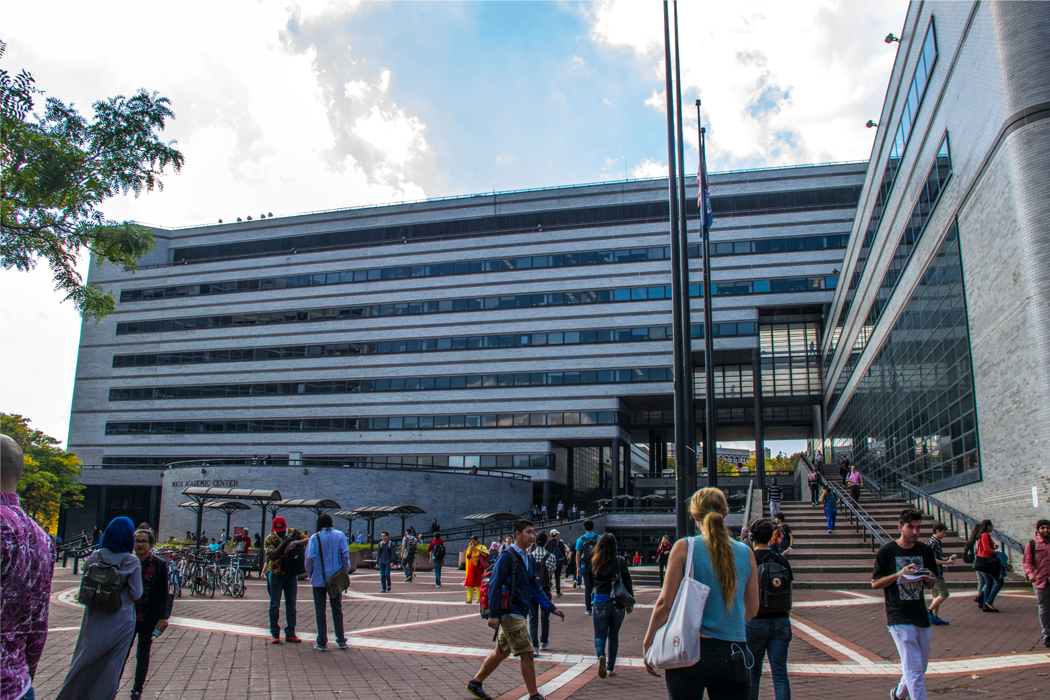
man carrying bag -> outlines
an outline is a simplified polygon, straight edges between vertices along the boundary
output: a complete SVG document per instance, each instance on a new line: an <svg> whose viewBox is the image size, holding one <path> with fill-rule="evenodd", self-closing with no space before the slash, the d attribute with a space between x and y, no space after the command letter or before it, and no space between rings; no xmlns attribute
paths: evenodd
<svg viewBox="0 0 1050 700"><path fill-rule="evenodd" d="M320 651L327 651L327 635L326 602L331 606L336 642L339 649L347 649L344 628L341 595L350 585L349 574L351 570L348 545L345 536L340 532L334 530L331 515L326 513L319 516L317 523L317 532L311 537L307 547L305 561L313 592L317 632L317 640L314 648Z"/></svg>

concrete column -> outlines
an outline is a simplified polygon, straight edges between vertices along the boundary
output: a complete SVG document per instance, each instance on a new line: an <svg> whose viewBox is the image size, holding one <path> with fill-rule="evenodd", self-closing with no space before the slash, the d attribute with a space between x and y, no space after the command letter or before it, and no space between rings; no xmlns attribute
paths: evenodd
<svg viewBox="0 0 1050 700"><path fill-rule="evenodd" d="M553 514L553 507L551 503L551 484L550 480L547 480L542 483L542 505L546 505L548 510L548 514Z"/></svg>
<svg viewBox="0 0 1050 700"><path fill-rule="evenodd" d="M613 499L620 494L619 486L620 478L620 442L619 438L612 438L610 445L610 456L611 476L612 490L611 495Z"/></svg>
<svg viewBox="0 0 1050 700"><path fill-rule="evenodd" d="M756 469L758 481L757 485L759 489L765 490L764 430L762 392L762 369L760 352L757 347L753 352L754 421L756 460Z"/></svg>
<svg viewBox="0 0 1050 700"><path fill-rule="evenodd" d="M632 446L628 441L624 446L624 466L623 470L624 474L624 493L630 495L634 495L631 486L632 470L631 472L632 458L631 452Z"/></svg>
<svg viewBox="0 0 1050 700"><path fill-rule="evenodd" d="M648 443L649 447L649 476L653 477L657 476L659 467L657 448L658 443L656 438L655 431L649 431L649 439Z"/></svg>
<svg viewBox="0 0 1050 700"><path fill-rule="evenodd" d="M151 486L149 513L148 521L153 529L157 532L159 525L159 500L161 487L157 486Z"/></svg>
<svg viewBox="0 0 1050 700"><path fill-rule="evenodd" d="M574 487L574 447L568 447L566 451L567 470L566 485L567 495L565 504L567 509L570 509L575 500Z"/></svg>

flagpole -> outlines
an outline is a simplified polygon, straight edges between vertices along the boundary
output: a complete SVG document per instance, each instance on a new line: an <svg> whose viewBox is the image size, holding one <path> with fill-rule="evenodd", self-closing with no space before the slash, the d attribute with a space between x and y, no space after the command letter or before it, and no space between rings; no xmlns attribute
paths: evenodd
<svg viewBox="0 0 1050 700"><path fill-rule="evenodd" d="M684 363L682 338L690 331L683 328L682 304L683 304L681 247L679 242L678 203L676 180L675 127L674 114L674 89L672 77L668 0L664 0L663 9L665 52L669 194L669 216L671 267L674 395L674 429L676 460L676 495L675 499L676 529L677 538L688 536L687 525L685 467L689 456L685 411L687 376Z"/></svg>
<svg viewBox="0 0 1050 700"><path fill-rule="evenodd" d="M677 142L678 189L679 207L679 254L681 265L683 304L681 309L683 329L681 341L683 356L683 371L686 375L683 389L684 401L684 417L688 453L683 453L681 459L687 461L688 468L685 475L685 489L687 497L691 498L697 487L697 473L695 396L691 335L691 306L686 207L686 190L684 164L683 105L681 92L680 63L677 4L674 0L674 54L676 90L675 103Z"/></svg>
<svg viewBox="0 0 1050 700"><path fill-rule="evenodd" d="M707 469L707 482L709 487L717 487L718 479L717 471L716 412L714 393L714 383L712 290L709 242L709 218L707 211L709 197L706 167L705 130L701 125L700 100L696 99L700 154L700 194L702 235L701 240L703 267L703 302L705 337L705 420L704 462Z"/></svg>

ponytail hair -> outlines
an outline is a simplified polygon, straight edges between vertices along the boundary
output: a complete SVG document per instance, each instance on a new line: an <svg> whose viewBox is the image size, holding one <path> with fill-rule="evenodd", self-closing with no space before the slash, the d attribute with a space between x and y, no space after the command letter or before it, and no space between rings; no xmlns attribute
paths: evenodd
<svg viewBox="0 0 1050 700"><path fill-rule="evenodd" d="M716 488L703 488L693 494L690 505L691 515L699 524L709 552L711 561L721 588L722 597L727 609L731 607L735 599L738 583L735 561L730 542L730 534L723 521L729 510L727 501L723 492Z"/></svg>

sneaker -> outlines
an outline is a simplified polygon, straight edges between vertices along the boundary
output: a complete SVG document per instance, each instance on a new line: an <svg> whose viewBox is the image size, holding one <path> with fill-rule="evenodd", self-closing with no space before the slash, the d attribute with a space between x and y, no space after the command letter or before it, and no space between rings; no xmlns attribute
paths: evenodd
<svg viewBox="0 0 1050 700"><path fill-rule="evenodd" d="M289 643L297 644L302 642L302 640L293 634L292 636L286 636L285 641Z"/></svg>
<svg viewBox="0 0 1050 700"><path fill-rule="evenodd" d="M585 610L585 615L589 615L588 616L592 615L592 611L590 610Z"/></svg>
<svg viewBox="0 0 1050 700"><path fill-rule="evenodd" d="M135 690L131 691L131 700L141 700L141 692L139 691L133 691Z"/></svg>
<svg viewBox="0 0 1050 700"><path fill-rule="evenodd" d="M437 583L439 584L435 584L436 586L436 587L440 588L441 586L441 584Z"/></svg>
<svg viewBox="0 0 1050 700"><path fill-rule="evenodd" d="M617 674L616 673L614 669L610 667L607 672L608 677L613 677Z"/></svg>
<svg viewBox="0 0 1050 700"><path fill-rule="evenodd" d="M544 696L538 693L537 694L530 696L529 700L545 700Z"/></svg>
<svg viewBox="0 0 1050 700"><path fill-rule="evenodd" d="M281 640L279 635L273 635L271 643L274 644L280 644Z"/></svg>
<svg viewBox="0 0 1050 700"><path fill-rule="evenodd" d="M494 700L485 691L482 686L482 683L474 679L473 679L467 684L466 689L472 696L481 700Z"/></svg>
<svg viewBox="0 0 1050 700"><path fill-rule="evenodd" d="M326 645L322 645L318 643L316 644L312 647L316 650L321 651L327 651L327 649Z"/></svg>
<svg viewBox="0 0 1050 700"><path fill-rule="evenodd" d="M1048 637L1044 637L1043 643L1045 647L1050 648L1050 636L1046 636Z"/></svg>
<svg viewBox="0 0 1050 700"><path fill-rule="evenodd" d="M556 595L556 597L560 598L563 595L561 591L558 591Z"/></svg>
<svg viewBox="0 0 1050 700"><path fill-rule="evenodd" d="M574 580L572 588L573 586L573 590L574 589L578 588L579 585L577 581L576 583Z"/></svg>
<svg viewBox="0 0 1050 700"><path fill-rule="evenodd" d="M603 679L607 677L607 671L606 664L607 660L605 655L601 655L598 659L598 676Z"/></svg>
<svg viewBox="0 0 1050 700"><path fill-rule="evenodd" d="M539 648L541 649L539 650L546 651L548 648L548 643L541 643Z"/></svg>
<svg viewBox="0 0 1050 700"><path fill-rule="evenodd" d="M348 646L345 640L343 641L337 642L337 648L341 650L345 650L349 647Z"/></svg>
<svg viewBox="0 0 1050 700"><path fill-rule="evenodd" d="M895 691L896 690L896 686L892 688L891 689L891 700L904 700L897 695Z"/></svg>

